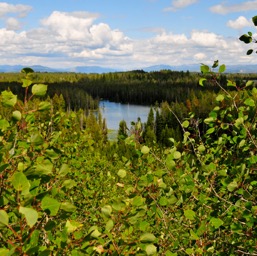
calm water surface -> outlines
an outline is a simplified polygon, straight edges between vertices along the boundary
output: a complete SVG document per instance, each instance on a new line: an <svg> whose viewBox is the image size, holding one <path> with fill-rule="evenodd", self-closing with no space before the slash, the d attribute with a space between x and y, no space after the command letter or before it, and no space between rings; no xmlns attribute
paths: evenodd
<svg viewBox="0 0 257 256"><path fill-rule="evenodd" d="M146 122L150 110L150 106L145 106L130 104L126 104L118 103L107 101L103 100L105 101L100 101L99 105L103 116L106 120L108 129L117 130L119 129L119 124L121 120L125 120L127 124L128 128L130 128L130 125L132 121L136 122L139 116L140 118L142 123Z"/></svg>

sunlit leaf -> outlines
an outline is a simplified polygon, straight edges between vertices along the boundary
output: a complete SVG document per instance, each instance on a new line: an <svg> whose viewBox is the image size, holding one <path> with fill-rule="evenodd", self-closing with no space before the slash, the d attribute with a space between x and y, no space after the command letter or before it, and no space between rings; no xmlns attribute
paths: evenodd
<svg viewBox="0 0 257 256"><path fill-rule="evenodd" d="M120 169L117 174L120 178L122 178L126 177L127 173L126 170L122 169Z"/></svg>
<svg viewBox="0 0 257 256"><path fill-rule="evenodd" d="M5 212L7 211L1 210L0 211L0 229L8 225L9 223L9 217L7 213Z"/></svg>
<svg viewBox="0 0 257 256"><path fill-rule="evenodd" d="M19 208L19 212L23 214L25 217L27 224L31 227L32 227L37 223L38 217L38 212L35 210L34 209L20 206Z"/></svg>
<svg viewBox="0 0 257 256"><path fill-rule="evenodd" d="M17 172L12 176L11 180L13 187L14 185L15 190L20 191L24 194L25 194L29 193L29 190L31 186L29 181L25 175L25 174L21 172Z"/></svg>
<svg viewBox="0 0 257 256"><path fill-rule="evenodd" d="M141 149L141 152L144 154L148 154L150 151L149 147L145 146L144 145Z"/></svg>
<svg viewBox="0 0 257 256"><path fill-rule="evenodd" d="M150 244L146 246L145 251L147 255L156 255L157 251L157 247L153 244Z"/></svg>
<svg viewBox="0 0 257 256"><path fill-rule="evenodd" d="M12 113L12 118L16 120L17 121L21 120L22 115L20 111L16 110Z"/></svg>
<svg viewBox="0 0 257 256"><path fill-rule="evenodd" d="M76 221L72 220L67 220L65 226L67 230L68 233L72 233L76 230L81 227L83 227L83 224L80 223Z"/></svg>
<svg viewBox="0 0 257 256"><path fill-rule="evenodd" d="M32 87L32 94L36 96L44 96L46 94L47 90L47 85L43 84L34 84Z"/></svg>
<svg viewBox="0 0 257 256"><path fill-rule="evenodd" d="M156 239L156 237L151 233L145 233L140 236L140 241L143 243L150 243L155 241Z"/></svg>
<svg viewBox="0 0 257 256"><path fill-rule="evenodd" d="M204 86L204 82L208 79L204 78L200 78L199 83L199 85Z"/></svg>
<svg viewBox="0 0 257 256"><path fill-rule="evenodd" d="M219 68L219 73L221 73L225 72L226 68L226 67L223 63Z"/></svg>
<svg viewBox="0 0 257 256"><path fill-rule="evenodd" d="M210 219L210 224L217 229L221 226L222 226L224 222L220 219L218 218L214 218L214 217Z"/></svg>
<svg viewBox="0 0 257 256"><path fill-rule="evenodd" d="M2 99L1 97L3 105L5 106L9 106L13 107L17 102L17 95L15 95L10 91L4 91L1 93Z"/></svg>
<svg viewBox="0 0 257 256"><path fill-rule="evenodd" d="M48 210L50 211L50 215L52 216L56 216L57 212L58 213L61 203L59 203L56 199L48 197L49 196L45 196L42 201L41 204L41 208L44 210Z"/></svg>
<svg viewBox="0 0 257 256"><path fill-rule="evenodd" d="M187 219L192 220L194 220L196 216L195 212L194 211L189 209L190 210L184 210L184 215Z"/></svg>

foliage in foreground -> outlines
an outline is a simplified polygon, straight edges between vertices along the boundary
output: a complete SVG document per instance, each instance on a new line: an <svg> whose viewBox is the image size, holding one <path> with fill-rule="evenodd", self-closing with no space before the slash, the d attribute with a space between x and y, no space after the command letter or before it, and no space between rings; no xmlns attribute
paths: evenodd
<svg viewBox="0 0 257 256"><path fill-rule="evenodd" d="M1 96L2 104L12 110L10 116L0 119L1 140L0 155L1 159L0 172L1 177L0 196L0 255L165 255L169 256L184 255L257 255L257 184L256 170L257 162L256 117L257 89L248 81L245 89L237 88L235 83L228 81L228 85L239 91L233 94L222 87L223 92L216 97L216 105L204 122L209 127L203 136L195 126L191 127L191 119L180 120L183 136L181 142L171 139L172 145L163 152L154 145L142 145L132 136L126 138L124 142L133 157L119 157L119 151L110 156L110 146L100 145L87 129L81 130L76 113L69 115L60 111L52 112L49 103L42 101L32 107L28 98L22 104L12 92L4 91ZM25 70L27 77L22 86L26 89L32 86L32 97L39 97L45 95L47 87L41 84L32 85L29 81L29 70ZM215 73L207 65L202 65L201 71L218 85ZM225 72L225 66L221 65L218 71ZM204 86L205 77L199 83ZM214 63L213 68L217 67L219 63Z"/></svg>

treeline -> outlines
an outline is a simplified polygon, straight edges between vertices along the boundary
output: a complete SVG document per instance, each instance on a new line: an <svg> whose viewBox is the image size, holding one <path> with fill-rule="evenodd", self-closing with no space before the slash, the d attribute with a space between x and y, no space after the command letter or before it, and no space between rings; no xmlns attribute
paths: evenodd
<svg viewBox="0 0 257 256"><path fill-rule="evenodd" d="M197 97L201 97L201 93L207 91L217 92L218 88L209 83L203 89L198 83L200 77L200 73L190 72L165 70L153 72L145 72L141 70L100 74L57 73L34 73L33 80L36 83L43 83L49 85L49 94L51 98L56 92L58 95L62 94L66 102L66 106L75 109L87 109L96 107L99 99L107 99L111 101L126 103L130 103L152 105L158 102L160 103L165 101L169 102L184 102L191 97L193 92ZM10 73L0 74L0 88L3 90L9 87L22 98L22 92L20 84L22 78L22 74ZM219 82L224 85L227 79L233 79L238 84L242 83L246 80L257 80L257 74L227 74L219 76Z"/></svg>

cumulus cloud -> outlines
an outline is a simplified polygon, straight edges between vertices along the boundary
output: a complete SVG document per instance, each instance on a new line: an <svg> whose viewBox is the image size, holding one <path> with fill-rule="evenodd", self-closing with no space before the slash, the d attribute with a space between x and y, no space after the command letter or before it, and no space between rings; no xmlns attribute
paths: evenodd
<svg viewBox="0 0 257 256"><path fill-rule="evenodd" d="M221 14L225 14L234 12L251 11L257 10L257 0L253 0L255 1L245 1L239 4L226 5L225 3L223 4L219 4L211 7L210 10L211 11L214 13Z"/></svg>
<svg viewBox="0 0 257 256"><path fill-rule="evenodd" d="M250 20L247 19L243 16L238 17L236 20L230 20L227 22L227 26L234 29L241 29L245 27L248 27L252 25L252 21L251 23Z"/></svg>
<svg viewBox="0 0 257 256"><path fill-rule="evenodd" d="M193 4L197 3L200 0L173 0L170 7L165 8L164 11L175 11L179 9L184 8Z"/></svg>
<svg viewBox="0 0 257 256"><path fill-rule="evenodd" d="M233 40L207 31L193 31L188 35L181 33L175 33L161 29L157 31L155 35L150 38L132 39L127 37L124 32L112 28L106 23L98 22L99 15L86 12L57 12L57 10L41 21L40 27L20 32L14 30L20 25L13 19L9 19L9 29L0 29L0 47L5 50L0 52L0 63L19 64L30 65L37 64L46 65L52 67L67 67L83 65L93 65L106 66L121 69L133 69L136 67L141 68L149 65L164 64L174 65L187 64L191 64L199 61L207 64L216 59L220 59L225 63L238 61L238 54L245 55L245 49L238 39Z"/></svg>
<svg viewBox="0 0 257 256"><path fill-rule="evenodd" d="M32 9L32 7L27 5L19 4L16 5L7 3L5 2L0 2L0 17L3 17L9 14L16 14L17 16L21 18L27 16L28 14Z"/></svg>

